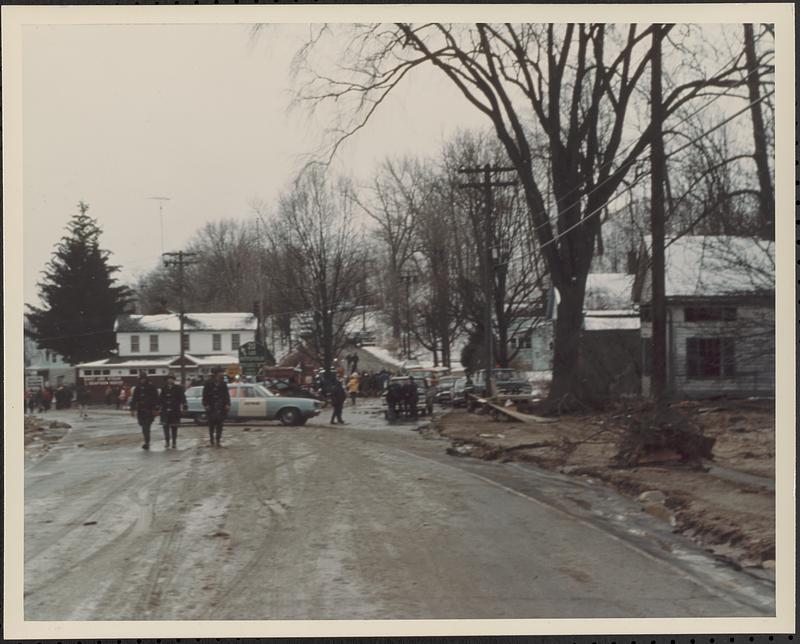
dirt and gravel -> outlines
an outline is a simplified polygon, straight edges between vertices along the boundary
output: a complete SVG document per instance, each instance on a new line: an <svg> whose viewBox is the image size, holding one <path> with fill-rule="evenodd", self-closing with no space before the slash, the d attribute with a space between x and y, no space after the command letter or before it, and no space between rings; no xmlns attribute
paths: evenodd
<svg viewBox="0 0 800 644"><path fill-rule="evenodd" d="M774 568L775 550L775 521L774 476L775 466L774 405L772 401L739 400L682 402L675 405L700 427L704 435L715 439L712 452L713 460L703 462L700 470L681 462L677 453L666 450L650 453L633 468L615 468L614 462L630 414L642 413L642 407L623 406L597 413L562 416L554 423L521 423L455 410L442 417L435 427L439 433L452 441L451 453L493 460L529 462L543 468L581 477L601 480L629 497L639 499L643 511L659 518L717 555L746 568L768 570Z"/></svg>
<svg viewBox="0 0 800 644"><path fill-rule="evenodd" d="M68 432L71 427L68 423L43 416L26 415L24 419L24 441L26 456L31 459L39 458L48 452L53 444L61 440Z"/></svg>

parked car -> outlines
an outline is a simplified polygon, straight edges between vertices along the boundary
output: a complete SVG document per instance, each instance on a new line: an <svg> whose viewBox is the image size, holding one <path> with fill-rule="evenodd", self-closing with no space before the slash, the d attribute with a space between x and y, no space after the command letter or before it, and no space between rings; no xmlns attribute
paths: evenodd
<svg viewBox="0 0 800 644"><path fill-rule="evenodd" d="M231 420L278 420L285 425L303 425L311 418L320 413L323 403L311 398L277 396L258 384L242 383L228 384L231 401L231 406L227 418ZM195 423L200 424L207 422L205 411L202 402L203 386L196 386L188 389L186 395L188 411L184 415L193 419Z"/></svg>
<svg viewBox="0 0 800 644"><path fill-rule="evenodd" d="M451 403L453 407L464 407L467 403L467 397L472 391L472 383L467 377L461 377L455 381L451 390Z"/></svg>
<svg viewBox="0 0 800 644"><path fill-rule="evenodd" d="M532 386L525 376L520 372L514 369L504 368L499 368L491 370L495 379L496 393L499 395L528 395L532 393ZM475 375L473 382L473 395L480 397L487 396L486 370L480 370Z"/></svg>
<svg viewBox="0 0 800 644"><path fill-rule="evenodd" d="M424 378L412 377L417 389L417 413L423 415L429 415L433 413L435 390L428 386ZM384 408L384 414L387 415L388 407L386 400L386 393L389 387L405 384L411 381L412 376L395 376L388 380L381 395L381 404Z"/></svg>
<svg viewBox="0 0 800 644"><path fill-rule="evenodd" d="M439 381L435 395L435 401L440 404L445 405L450 405L452 402L452 391L454 386L458 379L458 378L451 376L445 376L439 380Z"/></svg>

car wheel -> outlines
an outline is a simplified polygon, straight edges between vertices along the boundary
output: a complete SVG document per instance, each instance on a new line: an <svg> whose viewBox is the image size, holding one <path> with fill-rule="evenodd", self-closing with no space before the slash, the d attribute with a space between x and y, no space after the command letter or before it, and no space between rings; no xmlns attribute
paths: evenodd
<svg viewBox="0 0 800 644"><path fill-rule="evenodd" d="M295 408L284 408L279 415L279 419L282 424L286 426L298 425L301 424L301 419L299 411Z"/></svg>

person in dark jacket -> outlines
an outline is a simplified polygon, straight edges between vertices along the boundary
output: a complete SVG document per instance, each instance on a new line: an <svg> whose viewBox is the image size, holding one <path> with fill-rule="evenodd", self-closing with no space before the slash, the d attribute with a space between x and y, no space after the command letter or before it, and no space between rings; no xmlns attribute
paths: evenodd
<svg viewBox="0 0 800 644"><path fill-rule="evenodd" d="M331 419L330 424L335 424L337 421L341 424L346 424L342 418L342 411L347 395L344 387L341 382L337 380L332 389L331 396L331 400L333 408L333 413Z"/></svg>
<svg viewBox="0 0 800 644"><path fill-rule="evenodd" d="M144 439L143 449L149 450L150 442L150 429L154 419L158 415L159 395L158 389L150 383L147 374L142 372L139 378L139 382L135 388L130 401L130 405L131 415L136 415L138 423L141 427Z"/></svg>
<svg viewBox="0 0 800 644"><path fill-rule="evenodd" d="M174 374L170 374L167 378L167 384L161 389L160 396L161 424L162 424L166 448L170 447L170 437L172 449L176 449L177 432L181 417L181 411L187 409L187 403L184 390L181 386L176 383Z"/></svg>
<svg viewBox="0 0 800 644"><path fill-rule="evenodd" d="M88 418L88 412L87 407L90 397L89 389L83 384L77 386L76 394L76 398L79 408L79 413L81 418L84 419Z"/></svg>
<svg viewBox="0 0 800 644"><path fill-rule="evenodd" d="M208 418L209 428L209 441L210 445L220 446L224 420L230 407L230 397L227 385L223 379L223 371L218 368L213 371L213 377L204 386L202 400Z"/></svg>

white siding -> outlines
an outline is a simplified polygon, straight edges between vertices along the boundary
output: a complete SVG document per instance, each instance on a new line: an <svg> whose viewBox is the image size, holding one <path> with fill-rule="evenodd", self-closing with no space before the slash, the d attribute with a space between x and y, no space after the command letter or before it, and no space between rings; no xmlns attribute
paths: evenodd
<svg viewBox="0 0 800 644"><path fill-rule="evenodd" d="M117 333L117 339L120 357L144 357L158 355L163 356L180 355L179 332L159 332L158 351L150 351L150 335L155 335L150 332L126 333ZM202 355L225 354L236 354L236 350L231 349L232 335L239 334L241 344L255 340L255 331L249 330L219 331L193 331L189 330L186 334L190 337L188 353ZM134 353L130 351L132 335L139 335L139 351ZM213 336L216 332L221 336L221 346L219 350L213 350Z"/></svg>
<svg viewBox="0 0 800 644"><path fill-rule="evenodd" d="M737 321L725 321L685 322L683 306L668 306L668 381L670 390L677 396L700 397L725 394L738 395L773 395L775 384L774 364L775 342L774 309L766 306L737 306ZM735 375L731 377L710 378L706 377L690 377L687 372L687 338L734 338L735 348ZM652 337L652 323L642 322L641 334L644 339ZM642 388L645 395L649 393L650 377L644 376L642 380Z"/></svg>

